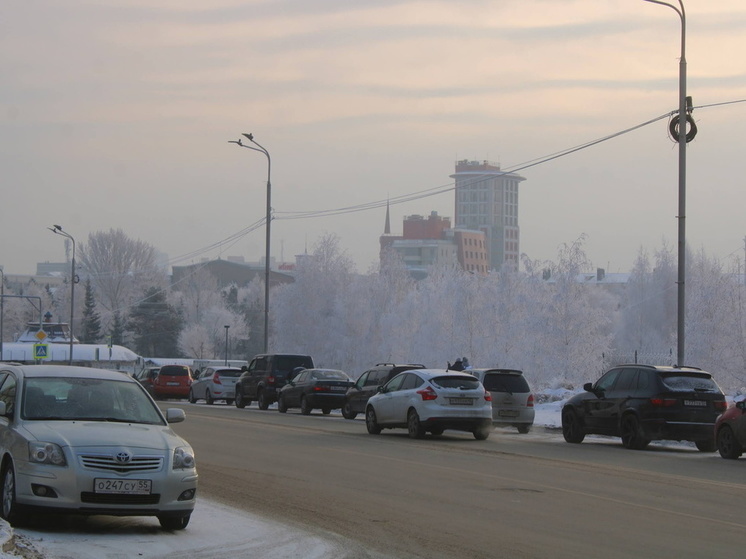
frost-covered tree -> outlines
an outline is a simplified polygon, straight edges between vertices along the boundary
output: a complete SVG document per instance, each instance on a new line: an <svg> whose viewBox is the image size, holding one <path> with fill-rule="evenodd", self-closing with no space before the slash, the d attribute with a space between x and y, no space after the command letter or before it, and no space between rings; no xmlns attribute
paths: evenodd
<svg viewBox="0 0 746 559"><path fill-rule="evenodd" d="M134 333L135 351L143 356L152 357L170 357L179 356L177 341L183 325L181 315L167 302L165 292L156 288L149 288L144 297L130 313L130 326Z"/></svg>
<svg viewBox="0 0 746 559"><path fill-rule="evenodd" d="M94 292L90 279L86 281L82 327L79 338L82 343L93 344L99 343L101 339L101 334L102 330L100 317L97 311Z"/></svg>

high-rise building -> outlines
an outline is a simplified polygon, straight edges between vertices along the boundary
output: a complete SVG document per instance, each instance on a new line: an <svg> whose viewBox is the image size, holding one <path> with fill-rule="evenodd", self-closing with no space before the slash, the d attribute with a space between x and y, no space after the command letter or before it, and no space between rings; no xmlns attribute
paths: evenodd
<svg viewBox="0 0 746 559"><path fill-rule="evenodd" d="M498 164L487 161L476 161L462 160L455 163L455 173L450 177L455 179L455 228L483 231L485 235L490 269L498 270L506 263L518 267L520 248L520 230L518 222L518 184L526 178L514 173L502 171Z"/></svg>

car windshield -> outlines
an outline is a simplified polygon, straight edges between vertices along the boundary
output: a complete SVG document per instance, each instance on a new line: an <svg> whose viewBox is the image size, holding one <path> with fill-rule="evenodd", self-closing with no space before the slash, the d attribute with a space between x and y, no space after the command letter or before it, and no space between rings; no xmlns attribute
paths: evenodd
<svg viewBox="0 0 746 559"><path fill-rule="evenodd" d="M105 379L44 377L27 378L24 386L21 413L22 418L28 420L91 420L154 424L164 424L163 419L156 407L138 383Z"/></svg>
<svg viewBox="0 0 746 559"><path fill-rule="evenodd" d="M475 389L479 388L480 384L479 380L473 377L461 376L457 376L442 376L431 379L431 383L441 388L456 388L466 390Z"/></svg>
<svg viewBox="0 0 746 559"><path fill-rule="evenodd" d="M662 374L661 379L665 387L669 390L676 392L696 392L719 393L721 392L718 386L712 378L708 374L694 373L673 373L671 374Z"/></svg>
<svg viewBox="0 0 746 559"><path fill-rule="evenodd" d="M494 392L519 393L524 393L531 392L527 382L523 376L514 374L488 373L485 375L483 383L486 390Z"/></svg>
<svg viewBox="0 0 746 559"><path fill-rule="evenodd" d="M313 379L322 379L345 380L349 380L349 378L343 371L333 370L322 370L312 372L311 377Z"/></svg>

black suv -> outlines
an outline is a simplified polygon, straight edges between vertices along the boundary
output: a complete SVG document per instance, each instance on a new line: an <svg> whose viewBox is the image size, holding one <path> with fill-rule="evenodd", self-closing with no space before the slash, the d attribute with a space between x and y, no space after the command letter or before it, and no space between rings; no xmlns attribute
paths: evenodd
<svg viewBox="0 0 746 559"><path fill-rule="evenodd" d="M425 366L420 364L406 364L398 365L391 363L378 363L372 368L364 372L357 380L354 385L347 390L342 408L342 415L347 419L355 419L358 413L364 413L368 399L376 393L378 388L400 373L407 370L425 368Z"/></svg>
<svg viewBox="0 0 746 559"><path fill-rule="evenodd" d="M693 367L673 367L630 364L615 367L605 373L597 382L584 384L584 392L576 395L567 401L562 410L562 426L564 439L570 443L581 443L586 434L600 434L621 437L623 445L630 449L643 449L653 440L680 440L693 441L701 452L715 451L714 428L716 419L727 407L723 392L709 373Z"/></svg>
<svg viewBox="0 0 746 559"><path fill-rule="evenodd" d="M236 407L243 408L256 399L259 409L266 410L272 403L276 402L280 388L285 385L296 368L314 368L313 359L309 355L286 354L261 354L254 357L249 364L247 370L241 374L236 384L235 403Z"/></svg>

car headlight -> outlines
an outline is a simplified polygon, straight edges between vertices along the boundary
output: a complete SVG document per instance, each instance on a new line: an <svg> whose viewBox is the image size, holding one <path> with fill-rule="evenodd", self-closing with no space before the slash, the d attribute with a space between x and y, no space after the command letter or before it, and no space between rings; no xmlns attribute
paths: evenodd
<svg viewBox="0 0 746 559"><path fill-rule="evenodd" d="M174 449L173 460L173 469L190 469L195 467L195 462L193 450L189 447L178 447Z"/></svg>
<svg viewBox="0 0 746 559"><path fill-rule="evenodd" d="M66 460L63 452L60 446L54 443L42 442L29 442L29 458L30 462L42 464L49 464L57 466L66 466Z"/></svg>

